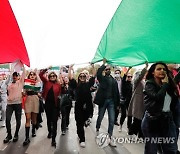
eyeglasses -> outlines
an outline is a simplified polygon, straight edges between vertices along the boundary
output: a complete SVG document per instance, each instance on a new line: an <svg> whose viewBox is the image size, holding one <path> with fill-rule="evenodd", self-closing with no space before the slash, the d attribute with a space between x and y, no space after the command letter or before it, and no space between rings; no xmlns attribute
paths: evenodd
<svg viewBox="0 0 180 154"><path fill-rule="evenodd" d="M57 77L54 75L50 75L50 79L52 77Z"/></svg>
<svg viewBox="0 0 180 154"><path fill-rule="evenodd" d="M86 76L85 75L81 75L81 76L78 77L80 78L85 78Z"/></svg>
<svg viewBox="0 0 180 154"><path fill-rule="evenodd" d="M132 78L132 76L127 76L128 78Z"/></svg>

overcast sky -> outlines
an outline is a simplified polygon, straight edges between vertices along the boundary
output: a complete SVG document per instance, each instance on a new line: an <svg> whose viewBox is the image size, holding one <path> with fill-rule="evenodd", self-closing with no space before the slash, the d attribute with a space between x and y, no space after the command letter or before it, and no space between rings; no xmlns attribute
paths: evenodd
<svg viewBox="0 0 180 154"><path fill-rule="evenodd" d="M115 12L121 1L122 0L14 0L9 0L17 20L23 36L26 46L30 60L31 68L41 68L46 67L50 65L63 65L75 63L76 64L83 63L91 61L95 53L102 36L112 17Z"/></svg>

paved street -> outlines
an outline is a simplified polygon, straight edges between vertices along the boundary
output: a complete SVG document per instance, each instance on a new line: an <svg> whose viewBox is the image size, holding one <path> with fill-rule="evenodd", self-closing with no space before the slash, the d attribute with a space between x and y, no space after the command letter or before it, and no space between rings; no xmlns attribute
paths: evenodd
<svg viewBox="0 0 180 154"><path fill-rule="evenodd" d="M19 141L16 143L11 142L8 144L3 144L3 140L6 136L6 129L4 128L0 128L0 154L54 154L52 153L59 154L94 154L110 154L108 153L116 154L143 154L144 148L144 144L142 143L117 143L117 147L115 148L108 146L104 148L100 148L97 144L95 138L95 125L97 117L97 107L95 107L94 117L92 118L92 122L90 126L86 128L85 127L86 143L86 148L82 148L79 146L78 139L76 132L76 127L74 117L74 111L72 107L71 113L69 130L67 132L65 136L61 135L60 127L60 123L61 121L59 118L58 123L58 134L56 139L57 143L57 145L56 149L52 147L51 146L51 140L47 138L46 121L45 113L43 116L44 121L42 122L43 127L38 129L36 138L31 138L31 142L29 146L23 147L23 145L22 144L25 138L25 117L23 113L22 118L22 123L19 135ZM126 124L124 124L122 133L121 131L120 133L117 126L114 127L114 137L116 138L127 137L127 133ZM106 114L101 126L100 133L105 133L107 130L108 121L107 114ZM14 132L15 126L15 122L14 117L13 115L12 124L12 132ZM180 147L180 142L179 145Z"/></svg>

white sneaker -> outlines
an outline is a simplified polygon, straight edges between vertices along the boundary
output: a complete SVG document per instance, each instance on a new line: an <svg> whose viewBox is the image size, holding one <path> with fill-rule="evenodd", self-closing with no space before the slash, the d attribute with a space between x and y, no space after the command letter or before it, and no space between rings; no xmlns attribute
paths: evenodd
<svg viewBox="0 0 180 154"><path fill-rule="evenodd" d="M120 125L119 132L122 132L122 125Z"/></svg>
<svg viewBox="0 0 180 154"><path fill-rule="evenodd" d="M109 143L110 146L115 147L116 147L116 144L114 139L112 137Z"/></svg>
<svg viewBox="0 0 180 154"><path fill-rule="evenodd" d="M66 133L66 131L62 131L62 135L65 135Z"/></svg>
<svg viewBox="0 0 180 154"><path fill-rule="evenodd" d="M81 142L80 145L82 148L85 148L86 144L85 146L85 142Z"/></svg>

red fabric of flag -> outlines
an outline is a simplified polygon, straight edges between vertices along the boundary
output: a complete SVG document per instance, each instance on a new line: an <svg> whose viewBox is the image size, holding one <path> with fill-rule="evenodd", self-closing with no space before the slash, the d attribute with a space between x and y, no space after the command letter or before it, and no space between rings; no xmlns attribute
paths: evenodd
<svg viewBox="0 0 180 154"><path fill-rule="evenodd" d="M29 58L21 32L12 9L8 0L0 0L0 64L13 62L17 60L19 60L24 64L28 66L30 66Z"/></svg>

